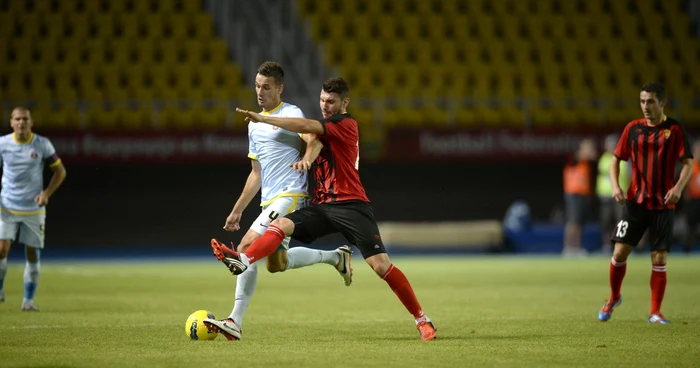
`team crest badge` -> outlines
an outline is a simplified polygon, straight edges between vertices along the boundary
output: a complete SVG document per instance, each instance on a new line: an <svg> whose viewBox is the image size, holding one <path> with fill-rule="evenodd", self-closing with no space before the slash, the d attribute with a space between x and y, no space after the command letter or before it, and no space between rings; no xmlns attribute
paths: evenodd
<svg viewBox="0 0 700 368"><path fill-rule="evenodd" d="M36 159L38 156L38 154L34 151L32 151L30 155L30 156L32 159Z"/></svg>
<svg viewBox="0 0 700 368"><path fill-rule="evenodd" d="M664 133L664 137L667 139L668 139L671 133L672 132L668 129L665 129L663 133Z"/></svg>

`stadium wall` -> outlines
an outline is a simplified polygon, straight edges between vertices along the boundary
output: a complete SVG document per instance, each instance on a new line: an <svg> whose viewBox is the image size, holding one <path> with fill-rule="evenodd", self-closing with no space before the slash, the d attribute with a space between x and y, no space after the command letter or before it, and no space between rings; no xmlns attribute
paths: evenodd
<svg viewBox="0 0 700 368"><path fill-rule="evenodd" d="M211 237L238 240L241 235L230 235L221 230L224 220L241 190L251 166L245 161L229 164L73 164L67 161L68 179L49 203L46 229L48 249L73 249L103 247L113 252L127 252L145 247L158 248L164 247L183 249L199 244L206 246ZM502 218L508 205L514 200L525 199L530 203L535 217L546 219L552 207L561 200L561 167L560 163L528 164L487 163L451 164L432 163L428 164L361 164L361 175L379 221L457 221ZM253 203L243 218L243 227L248 227L258 213Z"/></svg>

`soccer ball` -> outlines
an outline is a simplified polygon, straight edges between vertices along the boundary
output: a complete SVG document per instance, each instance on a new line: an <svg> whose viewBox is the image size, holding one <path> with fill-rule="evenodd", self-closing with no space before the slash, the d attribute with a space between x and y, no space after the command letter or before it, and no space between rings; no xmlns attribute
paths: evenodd
<svg viewBox="0 0 700 368"><path fill-rule="evenodd" d="M197 310L188 317L185 324L185 334L192 340L212 340L216 338L218 334L207 327L202 321L207 318L215 319L214 314L206 310Z"/></svg>

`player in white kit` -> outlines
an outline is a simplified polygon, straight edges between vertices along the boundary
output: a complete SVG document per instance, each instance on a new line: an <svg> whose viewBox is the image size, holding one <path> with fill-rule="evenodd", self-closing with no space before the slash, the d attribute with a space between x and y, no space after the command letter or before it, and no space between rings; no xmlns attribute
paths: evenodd
<svg viewBox="0 0 700 368"><path fill-rule="evenodd" d="M4 302L5 296L3 289L4 281L7 271L7 258L12 241L25 245L26 264L24 274L24 296L21 307L22 311L40 311L34 304L34 297L39 277L40 267L40 251L44 246L45 216L45 207L50 197L58 188L66 177L66 171L49 139L32 132L33 121L29 110L18 106L12 111L10 119L13 133L0 137L0 163L2 167L2 188L0 192L0 303ZM45 165L49 166L54 173L47 187L43 189L43 173Z"/></svg>
<svg viewBox="0 0 700 368"><path fill-rule="evenodd" d="M225 223L224 230L237 232L242 213L260 189L262 212L242 239L238 251L244 250L265 232L272 221L306 205L308 197L307 171L320 152L321 146L314 135L301 135L260 122L248 124L249 150L248 156L251 160L252 168L242 192ZM352 250L347 246L343 246L333 251L324 251L301 247L289 248L289 238L286 238L277 251L266 258L268 272L282 272L288 269L298 268L319 263L334 265L343 278L346 285L350 285L352 278L351 263ZM283 117L304 117L303 112L298 107L281 101L284 73L280 63L267 61L259 66L255 81L258 104L262 107L262 114ZM222 320L206 319L204 322L208 327L221 333L229 340L241 340L242 321L257 283L257 267L253 267L238 276L235 295L235 304L229 318ZM218 259L222 260L231 249L212 238L211 246Z"/></svg>

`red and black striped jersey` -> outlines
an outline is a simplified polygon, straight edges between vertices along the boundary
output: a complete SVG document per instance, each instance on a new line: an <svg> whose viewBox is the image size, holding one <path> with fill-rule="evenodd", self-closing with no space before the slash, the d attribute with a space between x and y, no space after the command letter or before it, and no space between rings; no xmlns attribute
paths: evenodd
<svg viewBox="0 0 700 368"><path fill-rule="evenodd" d="M314 171L315 186L313 203L330 203L342 201L357 200L365 202L369 202L359 176L359 133L357 123L350 114L337 114L320 121L324 128L324 133L318 137L324 146L315 162Z"/></svg>
<svg viewBox="0 0 700 368"><path fill-rule="evenodd" d="M676 208L674 204L664 205L664 198L667 192L675 185L676 171L676 165L682 158L692 158L688 135L684 127L676 120L666 117L663 122L655 126L648 126L645 119L634 120L627 124L621 136L615 151L615 156L621 160L631 160L632 172L632 181L627 193L627 200L641 205L650 210L659 210Z"/></svg>

